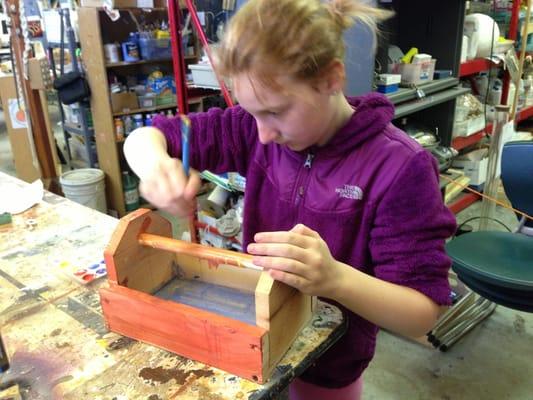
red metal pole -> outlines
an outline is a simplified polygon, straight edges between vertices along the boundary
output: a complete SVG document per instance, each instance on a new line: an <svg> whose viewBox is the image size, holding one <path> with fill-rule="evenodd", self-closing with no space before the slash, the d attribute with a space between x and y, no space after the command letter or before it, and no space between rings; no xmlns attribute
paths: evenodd
<svg viewBox="0 0 533 400"><path fill-rule="evenodd" d="M230 107L234 105L230 95L228 90L220 76L217 72L213 62L212 54L211 54L207 38L203 30L194 5L192 0L185 0L186 4L191 16L191 19L195 27L200 40L203 47L207 55L220 86L222 92L227 105Z"/></svg>
<svg viewBox="0 0 533 400"><path fill-rule="evenodd" d="M182 41L181 28L181 12L179 4L179 0L168 0L168 5L169 25L171 37L171 43L172 57L177 95L177 101L179 113L186 114L189 112L188 105L187 87L185 69L185 65Z"/></svg>

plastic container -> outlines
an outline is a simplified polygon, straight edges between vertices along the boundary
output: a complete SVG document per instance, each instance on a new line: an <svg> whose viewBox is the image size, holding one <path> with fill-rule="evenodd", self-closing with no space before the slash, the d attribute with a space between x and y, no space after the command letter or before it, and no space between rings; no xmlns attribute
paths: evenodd
<svg viewBox="0 0 533 400"><path fill-rule="evenodd" d="M140 38L139 43L141 58L147 60L172 58L171 48L171 44L170 39L166 38L159 39L145 38Z"/></svg>
<svg viewBox="0 0 533 400"><path fill-rule="evenodd" d="M136 129L144 126L142 114L136 114L134 115L133 116L133 121L134 129Z"/></svg>
<svg viewBox="0 0 533 400"><path fill-rule="evenodd" d="M136 210L139 206L139 201L138 182L134 177L130 175L128 171L123 171L122 180L125 202L125 207L126 211L131 211Z"/></svg>
<svg viewBox="0 0 533 400"><path fill-rule="evenodd" d="M139 56L139 51L137 43L133 41L122 42L122 52L124 61L129 62L134 62L139 61L140 57Z"/></svg>
<svg viewBox="0 0 533 400"><path fill-rule="evenodd" d="M60 180L63 192L66 198L73 201L88 207L99 211L103 213L107 213L107 207L105 195L105 177L104 172L98 169L88 168L83 168L69 171L62 174Z"/></svg>
<svg viewBox="0 0 533 400"><path fill-rule="evenodd" d="M213 71L211 65L207 64L190 64L189 67L191 71L193 81L195 86L201 87L212 88L219 88L219 84Z"/></svg>
<svg viewBox="0 0 533 400"><path fill-rule="evenodd" d="M433 80L436 63L436 59L432 59L432 60L425 62L414 64L410 64L398 63L389 65L389 73L397 74L401 74L401 84L403 85L420 84L428 82Z"/></svg>
<svg viewBox="0 0 533 400"><path fill-rule="evenodd" d="M142 108L147 108L154 107L156 104L156 98L154 94L149 93L141 96L138 96L139 106Z"/></svg>

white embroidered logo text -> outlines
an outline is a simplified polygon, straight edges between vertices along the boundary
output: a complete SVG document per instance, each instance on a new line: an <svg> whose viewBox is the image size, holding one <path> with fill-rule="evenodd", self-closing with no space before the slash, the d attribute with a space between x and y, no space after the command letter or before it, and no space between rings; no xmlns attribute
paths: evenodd
<svg viewBox="0 0 533 400"><path fill-rule="evenodd" d="M338 193L341 198L353 199L358 200L362 200L363 196L363 192L361 188L355 185L344 185L344 187L340 188L336 188L335 192Z"/></svg>

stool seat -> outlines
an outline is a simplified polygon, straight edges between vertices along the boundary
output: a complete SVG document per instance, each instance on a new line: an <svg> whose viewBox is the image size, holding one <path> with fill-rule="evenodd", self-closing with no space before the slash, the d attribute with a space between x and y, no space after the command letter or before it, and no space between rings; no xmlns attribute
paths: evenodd
<svg viewBox="0 0 533 400"><path fill-rule="evenodd" d="M525 235L505 232L491 232L483 231L464 234L455 238L446 245L447 254L453 259L452 268L457 274L476 279L477 281L518 291L528 291L533 293L533 238Z"/></svg>
<svg viewBox="0 0 533 400"><path fill-rule="evenodd" d="M458 274L458 278L467 286L472 290L484 298L489 300L497 304L510 308L526 312L533 312L533 291L528 295L526 294L520 295L521 292L513 291L509 289L504 290L502 287L496 287L475 279L469 276Z"/></svg>

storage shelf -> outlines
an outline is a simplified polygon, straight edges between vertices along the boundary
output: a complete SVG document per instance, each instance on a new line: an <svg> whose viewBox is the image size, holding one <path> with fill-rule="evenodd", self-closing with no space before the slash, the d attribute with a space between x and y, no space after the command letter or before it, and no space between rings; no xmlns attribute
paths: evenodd
<svg viewBox="0 0 533 400"><path fill-rule="evenodd" d="M155 63L168 62L172 61L172 58L163 58L161 59L141 60L132 62L124 61L117 62L113 63L106 63L106 67L110 68L117 67L121 67L137 65L148 64Z"/></svg>
<svg viewBox="0 0 533 400"><path fill-rule="evenodd" d="M150 112L177 107L177 103L171 103L171 104L155 106L153 107L141 108L133 109L126 111L118 112L114 112L113 115L114 117L119 116L131 115L134 114Z"/></svg>
<svg viewBox="0 0 533 400"><path fill-rule="evenodd" d="M401 104L395 107L395 114L394 118L398 118L406 115L414 113L433 106L453 99L463 94L471 92L469 88L456 87L433 94L428 94L422 99L409 102Z"/></svg>
<svg viewBox="0 0 533 400"><path fill-rule="evenodd" d="M133 109L131 110L113 113L113 117L120 116L131 115L133 114L151 112L166 109L173 108L177 108L177 103L171 103L171 104L155 106L153 107ZM208 96L197 96L199 97L189 98L188 100L188 104L198 104L202 102L203 98Z"/></svg>
<svg viewBox="0 0 533 400"><path fill-rule="evenodd" d="M137 65L150 64L169 62L172 62L172 58L161 58L159 59L141 60L132 62L124 61L122 61L114 63L106 63L106 67L109 68L124 67ZM194 60L198 58L197 56L186 56L183 58L187 61L189 61Z"/></svg>
<svg viewBox="0 0 533 400"><path fill-rule="evenodd" d="M488 59L484 58L479 58L471 60L461 63L459 71L459 77L463 77L479 73L480 72L488 70L493 67L497 67L498 65Z"/></svg>
<svg viewBox="0 0 533 400"><path fill-rule="evenodd" d="M485 128L473 134L467 136L461 137L457 137L452 139L452 147L457 150L461 150L478 142L487 135L487 133L492 131L492 124L488 124Z"/></svg>
<svg viewBox="0 0 533 400"><path fill-rule="evenodd" d="M84 136L84 132L82 128L80 126L72 124L65 123L63 129L69 133L79 135ZM95 129L91 127L87 130L92 133L94 130Z"/></svg>
<svg viewBox="0 0 533 400"><path fill-rule="evenodd" d="M452 77L443 79L435 80L425 83L416 86L420 89L427 95L447 89L451 88L455 86L459 83L459 79ZM413 88L401 88L394 93L386 94L387 97L394 105L404 102L417 99L417 89Z"/></svg>
<svg viewBox="0 0 533 400"><path fill-rule="evenodd" d="M457 137L452 140L452 147L457 150L461 150L478 142L489 133L492 132L493 125L490 122L484 129L478 132L468 136L462 137ZM533 115L533 106L528 107L516 113L516 122L520 122L532 117Z"/></svg>

